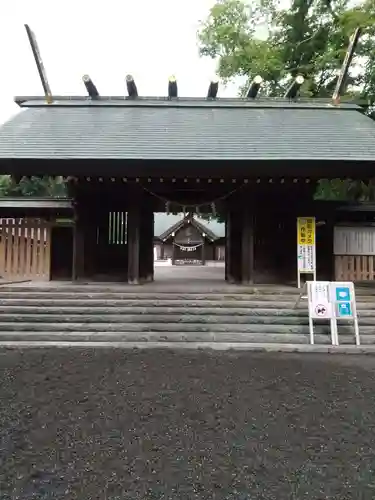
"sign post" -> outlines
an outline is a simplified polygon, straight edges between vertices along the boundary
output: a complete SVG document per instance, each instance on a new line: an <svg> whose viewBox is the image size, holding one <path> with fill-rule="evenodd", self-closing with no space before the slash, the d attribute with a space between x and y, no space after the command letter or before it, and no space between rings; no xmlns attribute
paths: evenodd
<svg viewBox="0 0 375 500"><path fill-rule="evenodd" d="M353 282L307 281L307 292L309 319L310 344L314 344L314 320L328 320L330 324L331 342L333 346L339 346L338 327L338 320L347 320L352 321L354 326L355 342L358 347L360 344L360 340L358 320L356 302L354 286ZM299 304L302 294L297 302Z"/></svg>
<svg viewBox="0 0 375 500"><path fill-rule="evenodd" d="M335 327L336 331L336 339L337 343L334 345L339 345L337 331L337 320L348 320L354 323L355 341L357 346L360 346L360 341L358 321L356 302L354 285L353 282L331 282L331 291L330 295L333 306Z"/></svg>
<svg viewBox="0 0 375 500"><path fill-rule="evenodd" d="M297 284L298 288L301 288L301 274L309 274L313 276L314 281L316 281L316 222L315 217L299 217L297 220Z"/></svg>
<svg viewBox="0 0 375 500"><path fill-rule="evenodd" d="M333 314L330 290L330 281L307 281L307 292L309 315L309 322L310 344L314 344L314 320L327 320L330 322L331 338L332 345L336 345L335 342L336 339L333 318Z"/></svg>

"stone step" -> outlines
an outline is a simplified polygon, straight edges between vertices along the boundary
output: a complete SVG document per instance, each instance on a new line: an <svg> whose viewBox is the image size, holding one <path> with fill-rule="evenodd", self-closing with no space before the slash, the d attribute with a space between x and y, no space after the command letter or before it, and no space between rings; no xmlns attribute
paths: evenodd
<svg viewBox="0 0 375 500"><path fill-rule="evenodd" d="M262 295L266 296L273 295L290 295L297 298L301 292L296 287L278 287L272 286L265 288L261 287L231 286L226 286L222 284L218 286L204 286L204 282L197 286L181 285L167 285L163 284L158 286L154 284L137 286L121 285L108 286L102 285L71 285L53 286L46 283L42 285L32 284L8 285L0 286L0 292L43 293L84 293L88 294L95 293L127 293L141 295L170 294L178 293L187 294L185 293L205 295L209 294L230 295Z"/></svg>
<svg viewBox="0 0 375 500"><path fill-rule="evenodd" d="M31 293L29 291L44 293L56 292L81 293L90 293L94 292L105 293L122 293L151 294L160 294L181 293L183 288L183 293L196 293L205 294L212 293L237 295L246 294L253 294L265 296L284 295L299 296L302 291L293 286L261 285L245 286L220 283L216 285L205 285L203 280L199 285L189 285L188 282L184 288L180 284L169 283L169 284L155 282L150 284L137 286L130 286L126 283L120 284L107 283L91 284L64 284L42 283L44 284L33 283L7 284L0 287L0 291L21 292ZM356 285L356 295L360 295L375 296L375 285Z"/></svg>
<svg viewBox="0 0 375 500"><path fill-rule="evenodd" d="M86 342L137 342L141 343L154 342L204 342L227 343L259 343L270 344L274 343L285 344L309 344L310 340L308 334L284 334L268 332L269 333L237 333L215 332L203 332L199 333L189 332L150 332L141 334L134 332L79 332L74 331L70 332L59 331L53 332L39 332L27 331L19 332L5 331L0 333L0 342L11 341L25 342L26 341L60 341L73 342L77 341ZM316 345L331 345L331 339L329 335L317 334L314 339ZM354 345L354 335L340 335L339 340L340 344L345 345ZM362 345L371 345L375 344L375 335L369 335L361 338Z"/></svg>
<svg viewBox="0 0 375 500"><path fill-rule="evenodd" d="M50 323L20 322L4 322L0 323L0 332L7 331L20 332L24 331L37 332L54 332L58 331L65 332L96 332L100 331L113 332L181 332L179 331L199 333L201 332L208 333L222 332L233 333L253 333L260 334L264 333L291 334L309 334L309 329L307 325L253 324L228 324L220 323L216 324L192 323L160 323L153 324L147 323L74 323L54 322ZM354 330L352 325L345 324L339 326L339 333L351 335ZM316 334L325 334L329 333L329 325L317 325L314 329ZM360 331L362 335L375 333L374 326L361 326Z"/></svg>
<svg viewBox="0 0 375 500"><path fill-rule="evenodd" d="M73 308L77 307L86 308L96 308L121 307L156 308L160 307L165 308L172 308L176 307L185 308L209 308L234 309L238 308L249 309L272 309L276 311L289 310L307 311L307 303L302 303L295 310L295 301L284 302L276 301L271 302L263 301L217 301L209 299L201 300L127 300L123 299L117 300L87 299L83 300L72 297L68 299L55 299L48 297L42 300L34 298L31 293L31 298L0 298L0 308L11 306L16 307L52 307ZM370 302L359 302L357 305L358 311L372 311L375 317L375 301Z"/></svg>
<svg viewBox="0 0 375 500"><path fill-rule="evenodd" d="M3 313L0 316L0 324L9 322L20 323L18 322L49 323L102 323L146 323L151 324L155 323L166 324L171 324L176 323L183 324L187 323L196 324L260 324L279 325L283 326L290 325L308 325L308 316L298 316L290 314L289 316L281 315L239 315L231 314L227 315L205 314L191 314L188 308L183 314L155 314L151 313L143 314L138 314L131 310L126 314L74 314L70 311L63 314L39 313L37 312L25 314ZM368 317L364 316L359 318L359 322L361 326L375 326L375 317ZM324 320L319 322L324 324ZM315 324L319 323L317 320Z"/></svg>
<svg viewBox="0 0 375 500"><path fill-rule="evenodd" d="M140 307L207 307L234 308L238 307L245 308L271 308L276 310L283 308L293 309L295 302L275 302L253 301L221 301L208 299L204 300L181 300L177 299L173 300L143 299L134 300L122 299L113 299L109 300L89 298L84 300L72 297L68 299L58 299L47 297L42 300L29 295L29 298L0 298L0 306L6 306L10 305L17 306L37 306L42 304L44 306L69 307L75 306L86 307L100 307L117 306ZM375 302L373 306L375 311Z"/></svg>
<svg viewBox="0 0 375 500"><path fill-rule="evenodd" d="M171 323L228 324L264 324L299 325L308 325L308 317L270 315L266 316L244 315L190 315L188 309L185 314L169 314L165 315L145 314L114 314L95 315L91 314L73 314L69 313L61 314L48 314L43 313L29 314L10 314L4 313L0 315L0 324L4 322L19 322L50 323L55 322L60 323L147 323L151 324L156 323ZM366 324L375 325L375 319L369 318Z"/></svg>
<svg viewBox="0 0 375 500"><path fill-rule="evenodd" d="M47 340L35 341L19 341L10 339L8 340L0 341L0 347L7 349L23 349L68 348L89 349L93 348L112 349L136 350L157 349L169 349L173 351L188 350L233 351L241 351L261 353L314 353L336 355L344 355L375 354L375 345L365 345L357 346L351 343L345 345L333 346L330 344L314 344L270 343L242 342L180 342L156 341L140 342L136 341L132 342L113 342L77 341L62 340L52 341Z"/></svg>
<svg viewBox="0 0 375 500"><path fill-rule="evenodd" d="M13 298L16 299L27 299L31 297L35 300L56 299L70 299L75 298L80 300L98 299L105 300L183 300L193 301L207 300L208 296L211 301L250 301L257 300L266 302L281 301L289 301L295 303L299 296L287 295L269 295L247 294L223 294L186 293L182 292L168 293L155 293L115 292L93 292L87 293L54 291L36 292L33 290L22 292L11 292L0 290L0 295L1 299Z"/></svg>
<svg viewBox="0 0 375 500"><path fill-rule="evenodd" d="M110 314L118 315L125 314L131 314L138 315L152 314L157 316L167 314L177 314L203 316L209 315L218 316L227 316L231 315L240 316L263 316L292 317L307 318L308 314L307 309L303 308L294 309L290 308L280 309L251 307L247 308L243 307L199 307L195 306L185 307L173 307L153 306L139 307L135 306L131 307L108 306L108 307L97 306L91 307L87 306L83 307L73 304L70 306L47 306L38 304L39 305L27 306L14 306L12 305L0 306L0 314L59 314L57 315L87 314L94 316ZM360 310L357 315L361 318L375 318L375 305L373 310L369 309Z"/></svg>
<svg viewBox="0 0 375 500"><path fill-rule="evenodd" d="M55 321L61 321L62 317L78 315L81 319L84 315L94 318L101 316L123 316L131 315L138 317L145 317L149 315L155 316L155 322L159 321L159 318L165 315L202 316L214 316L221 317L223 322L225 316L243 316L252 321L252 317L268 317L279 318L281 323L283 318L300 318L304 320L308 318L308 312L304 309L239 308L227 308L213 307L209 308L199 307L155 307L151 306L147 307L82 307L73 305L69 307L42 306L38 305L30 306L12 306L0 306L0 320L8 320L8 315L10 320L15 316L17 321L22 321L19 316L25 316L25 322L33 315L38 316L53 315L57 316ZM375 309L373 310L362 310L357 313L363 324L375 325Z"/></svg>
<svg viewBox="0 0 375 500"><path fill-rule="evenodd" d="M54 290L40 292L36 292L32 289L23 292L15 291L7 291L0 288L0 298L28 298L31 296L35 299L40 299L51 298L58 299L69 299L76 297L83 300L88 299L104 299L108 300L112 299L143 300L205 300L208 298L213 301L220 301L224 300L237 301L258 301L271 302L275 301L290 302L296 303L299 298L299 295L287 294L276 294L270 295L256 294L206 293L190 293L185 291L173 292L157 292L153 293L123 292L124 291L115 292L111 291L107 292L100 291L84 292L69 292ZM375 296L365 294L361 295L357 294L357 302L364 302L375 301ZM302 298L301 303L307 302L306 298Z"/></svg>
<svg viewBox="0 0 375 500"><path fill-rule="evenodd" d="M62 300L62 299L93 300L149 300L168 301L172 300L195 301L207 300L220 302L225 301L241 302L248 301L277 302L285 302L296 303L299 296L286 295L269 295L247 294L208 294L186 293L125 293L121 292L115 293L110 293L94 292L90 293L60 292L48 291L41 293L37 293L32 290L28 292L8 292L0 290L0 297L2 300L7 299L27 299L31 297L35 300L55 299ZM357 297L357 302L362 303L375 302L375 297L371 296L363 295ZM307 303L306 299L302 299L301 303Z"/></svg>
<svg viewBox="0 0 375 500"><path fill-rule="evenodd" d="M151 314L156 316L169 314L196 315L206 315L225 316L229 315L246 316L271 316L284 317L291 316L304 318L308 316L307 310L299 309L245 308L201 307L169 307L157 306L139 307L135 306L131 307L123 307L115 306L103 307L99 306L91 307L88 306L84 307L74 305L58 307L54 306L47 306L43 305L23 306L16 306L10 305L0 306L0 314L20 314L24 315L31 314L56 314L60 315L59 321L62 315L70 315L75 314L95 316L111 314L118 315L142 315ZM371 312L367 311L364 313L371 315Z"/></svg>

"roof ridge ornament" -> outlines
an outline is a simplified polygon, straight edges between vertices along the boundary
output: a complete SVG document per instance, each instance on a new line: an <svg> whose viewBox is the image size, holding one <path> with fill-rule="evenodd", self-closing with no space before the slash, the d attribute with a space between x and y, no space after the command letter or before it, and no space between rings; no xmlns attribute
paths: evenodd
<svg viewBox="0 0 375 500"><path fill-rule="evenodd" d="M31 47L38 72L43 88L47 104L51 104L53 100L51 89L47 77L46 72L41 56L40 52L34 32L31 29L28 24L23 25L25 27L29 42Z"/></svg>
<svg viewBox="0 0 375 500"><path fill-rule="evenodd" d="M301 75L297 75L292 82L288 88L285 93L284 98L289 99L296 99L299 93L301 87L305 80L305 78Z"/></svg>
<svg viewBox="0 0 375 500"><path fill-rule="evenodd" d="M210 83L209 86L207 95L207 99L216 99L218 91L219 85L219 81L217 78L213 78Z"/></svg>
<svg viewBox="0 0 375 500"><path fill-rule="evenodd" d="M350 38L349 44L337 81L335 90L332 97L333 104L338 105L340 104L341 93L342 93L345 87L346 80L351 63L361 34L361 28L357 27L354 33Z"/></svg>
<svg viewBox="0 0 375 500"><path fill-rule="evenodd" d="M128 93L128 96L131 98L137 98L138 96L138 92L136 84L132 75L131 74L127 74L125 79Z"/></svg>
<svg viewBox="0 0 375 500"><path fill-rule="evenodd" d="M91 99L96 99L100 96L98 91L97 88L88 74L84 74L86 75L83 75L82 79L87 91Z"/></svg>
<svg viewBox="0 0 375 500"><path fill-rule="evenodd" d="M168 98L170 99L179 97L178 96L178 89L176 77L173 75L172 74L169 78L168 83Z"/></svg>
<svg viewBox="0 0 375 500"><path fill-rule="evenodd" d="M257 96L261 86L263 79L260 75L256 75L258 76L255 76L250 85L247 91L246 97L249 99L255 99Z"/></svg>

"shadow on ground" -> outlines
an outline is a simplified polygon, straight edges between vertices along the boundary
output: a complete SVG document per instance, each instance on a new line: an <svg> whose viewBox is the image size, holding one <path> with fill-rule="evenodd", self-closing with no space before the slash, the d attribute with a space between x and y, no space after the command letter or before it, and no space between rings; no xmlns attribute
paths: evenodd
<svg viewBox="0 0 375 500"><path fill-rule="evenodd" d="M278 499L374 499L375 402L374 398L375 358L284 355L155 351L135 352L120 350L60 350L0 351L1 384L0 443L1 499L190 499Z"/></svg>

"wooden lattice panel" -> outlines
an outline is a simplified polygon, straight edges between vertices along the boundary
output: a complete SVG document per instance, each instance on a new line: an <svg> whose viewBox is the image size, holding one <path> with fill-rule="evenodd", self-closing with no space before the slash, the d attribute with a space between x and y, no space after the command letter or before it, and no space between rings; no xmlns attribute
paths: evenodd
<svg viewBox="0 0 375 500"><path fill-rule="evenodd" d="M8 279L22 279L41 280L45 281L50 279L51 237L51 227L47 221L39 219L0 219L0 277Z"/></svg>
<svg viewBox="0 0 375 500"><path fill-rule="evenodd" d="M375 280L375 255L336 255L335 258L335 279L338 281L371 281Z"/></svg>

